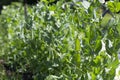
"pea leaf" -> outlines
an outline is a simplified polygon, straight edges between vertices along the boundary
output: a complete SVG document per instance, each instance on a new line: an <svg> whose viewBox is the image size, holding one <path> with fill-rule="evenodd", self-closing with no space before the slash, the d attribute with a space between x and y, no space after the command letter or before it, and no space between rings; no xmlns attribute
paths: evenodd
<svg viewBox="0 0 120 80"><path fill-rule="evenodd" d="M80 39L79 41L78 36L75 41L75 49L76 51L80 51L81 47L80 46Z"/></svg>
<svg viewBox="0 0 120 80"><path fill-rule="evenodd" d="M83 7L86 9L88 9L90 6L90 2L84 0L82 3Z"/></svg>

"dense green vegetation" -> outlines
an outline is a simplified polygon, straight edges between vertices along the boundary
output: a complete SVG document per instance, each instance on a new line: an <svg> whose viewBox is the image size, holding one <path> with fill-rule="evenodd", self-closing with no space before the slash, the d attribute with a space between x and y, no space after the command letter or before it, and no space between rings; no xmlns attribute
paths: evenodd
<svg viewBox="0 0 120 80"><path fill-rule="evenodd" d="M0 59L5 61L5 63L9 68L5 70L0 63L0 76L1 80L21 80L26 75L27 77L31 75L34 80L113 80L115 76L115 71L118 66L119 62L118 57L118 51L120 47L120 17L117 13L120 9L120 5L114 6L120 2L109 2L108 7L112 12L114 16L109 18L101 17L102 13L100 12L101 8L101 4L98 0L78 2L74 2L74 4L70 2L66 2L66 3L62 0L58 1L57 3L52 5L47 5L50 3L46 0L44 0L32 7L27 6L27 18L25 19L24 13L24 9L20 3L13 3L9 6L5 6L0 16ZM7 73L7 70L12 71ZM114 7L117 10L113 10ZM30 80L29 78L24 80Z"/></svg>

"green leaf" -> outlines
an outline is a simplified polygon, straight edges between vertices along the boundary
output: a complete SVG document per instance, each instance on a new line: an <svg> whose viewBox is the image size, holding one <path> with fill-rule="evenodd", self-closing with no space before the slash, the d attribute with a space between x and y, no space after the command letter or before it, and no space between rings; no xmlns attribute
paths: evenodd
<svg viewBox="0 0 120 80"><path fill-rule="evenodd" d="M120 22L117 27L117 29L119 33L120 36Z"/></svg>
<svg viewBox="0 0 120 80"><path fill-rule="evenodd" d="M118 67L119 63L119 61L117 57L114 61L109 64L108 64L107 68L111 68L116 69Z"/></svg>
<svg viewBox="0 0 120 80"><path fill-rule="evenodd" d="M108 1L107 4L108 8L113 12L119 12L120 10L120 2L110 1Z"/></svg>
<svg viewBox="0 0 120 80"><path fill-rule="evenodd" d="M91 73L92 80L96 80L96 75L93 73Z"/></svg>
<svg viewBox="0 0 120 80"><path fill-rule="evenodd" d="M75 49L76 51L80 51L81 50L80 41L77 35L77 38L75 40Z"/></svg>
<svg viewBox="0 0 120 80"><path fill-rule="evenodd" d="M98 54L102 47L102 45L101 40L96 40L95 49L95 53L97 53Z"/></svg>
<svg viewBox="0 0 120 80"><path fill-rule="evenodd" d="M80 66L81 58L80 53L74 53L73 58L73 62L78 66Z"/></svg>

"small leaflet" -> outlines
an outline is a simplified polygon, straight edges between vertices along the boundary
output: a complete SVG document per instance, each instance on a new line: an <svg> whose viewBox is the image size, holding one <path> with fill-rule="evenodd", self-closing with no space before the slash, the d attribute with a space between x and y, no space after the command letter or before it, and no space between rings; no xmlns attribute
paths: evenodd
<svg viewBox="0 0 120 80"><path fill-rule="evenodd" d="M83 1L82 4L85 9L88 9L90 6L90 2L86 1Z"/></svg>

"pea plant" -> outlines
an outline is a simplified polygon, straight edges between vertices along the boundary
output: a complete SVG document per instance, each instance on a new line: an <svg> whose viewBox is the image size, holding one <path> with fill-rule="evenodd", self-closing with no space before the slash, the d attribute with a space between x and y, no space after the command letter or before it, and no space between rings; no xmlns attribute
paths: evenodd
<svg viewBox="0 0 120 80"><path fill-rule="evenodd" d="M48 4L51 2L46 0L42 0L34 6L27 6L27 16L25 20L24 15L24 9L20 3L14 3L11 5L5 6L0 17L0 30L1 28L0 37L0 44L1 42L0 49L0 59L2 59L0 63L4 65L0 67L1 74L0 77L4 79L18 80L22 79L23 80L113 80L115 76L115 71L119 64L118 54L120 46L120 15L116 13L120 11L119 2L115 1L108 1L105 8L109 9L114 16L110 16L108 12L105 16L106 17L102 17L102 3L99 2L99 0L91 0L79 2L74 0L72 1L67 1L61 0L54 4Z"/></svg>

